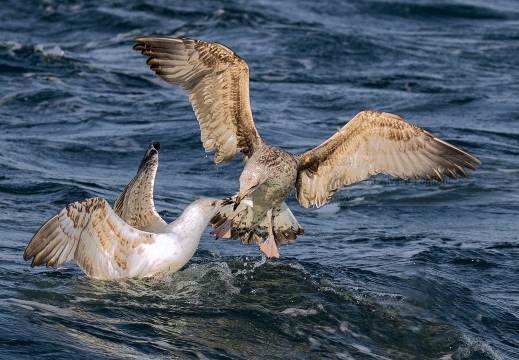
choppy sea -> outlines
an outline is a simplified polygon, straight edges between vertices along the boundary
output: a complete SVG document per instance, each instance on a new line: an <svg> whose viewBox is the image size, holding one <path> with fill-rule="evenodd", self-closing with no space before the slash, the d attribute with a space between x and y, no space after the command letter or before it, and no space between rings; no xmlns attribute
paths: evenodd
<svg viewBox="0 0 519 360"><path fill-rule="evenodd" d="M518 359L519 353L519 3L515 0L465 0L207 1L4 0L0 10L0 359L9 359L483 359ZM214 239L207 230L193 259L179 272L162 279L99 281L88 278L73 262L59 269L32 268L21 257L34 232L49 218L70 202L100 195L112 203L133 176L150 140L162 143L155 191L156 207L167 221L174 220L187 204L201 196L224 197L236 193L242 164L239 156L229 163L217 166L201 146L199 127L184 91L164 83L147 68L144 57L132 49L134 37L145 35L189 37L225 43L249 63L252 107L259 133L265 140L299 154L321 143L361 110L381 110L395 113L478 157L483 163L468 179L448 180L444 184L406 181L381 176L341 189L331 204L319 209L302 209L292 195L287 202L307 234L282 247L280 260L265 260L256 246Z"/></svg>

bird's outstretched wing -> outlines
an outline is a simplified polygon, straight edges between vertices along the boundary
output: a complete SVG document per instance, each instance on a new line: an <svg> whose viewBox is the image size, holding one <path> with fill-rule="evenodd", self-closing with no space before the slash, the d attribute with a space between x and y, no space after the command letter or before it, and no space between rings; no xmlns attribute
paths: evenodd
<svg viewBox="0 0 519 360"><path fill-rule="evenodd" d="M158 165L158 151L160 148L160 144L154 141L149 146L142 160L136 175L116 200L113 206L115 213L124 221L129 225L143 231L155 232L167 224L156 211L154 204L153 195L154 183Z"/></svg>
<svg viewBox="0 0 519 360"><path fill-rule="evenodd" d="M134 40L139 44L134 45L134 50L139 50L144 55L150 57L147 62L151 69L166 82L182 86L189 96L193 108L200 124L203 146L207 152L216 150L214 161L218 163L229 161L240 152L249 157L260 144L261 140L254 124L250 106L249 91L249 73L247 63L228 48L218 43L212 43L191 39L179 39L164 37L141 37Z"/></svg>
<svg viewBox="0 0 519 360"><path fill-rule="evenodd" d="M366 179L370 176L381 173L405 179L419 179L443 181L443 174L454 179L458 175L469 177L463 168L476 170L474 164L481 164L478 159L422 129L406 122L399 116L387 113L371 111L363 111L358 114L334 135L322 144L300 156L300 169L296 186L298 200L303 207L314 205L318 207L329 202L339 187Z"/></svg>
<svg viewBox="0 0 519 360"><path fill-rule="evenodd" d="M106 201L101 198L91 198L79 202L71 203L48 221L41 227L31 240L24 253L25 261L33 258L31 267L45 264L48 267L56 267L70 260L75 260L88 276L103 280L121 277L134 277L149 270L146 261L139 262L147 246L155 243L160 235L140 231L128 225L118 217Z"/></svg>

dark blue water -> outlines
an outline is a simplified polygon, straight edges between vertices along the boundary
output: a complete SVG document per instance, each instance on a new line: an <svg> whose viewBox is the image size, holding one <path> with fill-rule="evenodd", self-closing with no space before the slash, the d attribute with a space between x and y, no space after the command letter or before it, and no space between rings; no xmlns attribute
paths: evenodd
<svg viewBox="0 0 519 360"><path fill-rule="evenodd" d="M0 10L0 353L2 359L46 358L65 359L148 359L169 358L192 359L519 359L519 56L519 4L516 0L384 1L148 1L122 2L49 0L5 1ZM131 280L103 282L89 279L72 262L59 271L43 268L33 269L21 258L26 245L38 227L68 203L89 197L101 196L112 202L132 177L150 140L161 141L160 164L156 185L156 206L169 222L189 203L199 196L225 197L236 192L242 165L239 158L217 167L203 150L197 123L184 91L161 82L145 65L146 59L132 49L134 37L143 35L185 36L224 43L245 59L250 66L252 107L259 132L265 140L294 152L303 152L321 143L362 109L391 111L473 154L484 163L467 179L439 183L409 182L379 177L342 189L331 204L320 209L303 209L292 196L288 202L307 234L280 248L282 259L263 261L257 247L211 237L208 228L193 259L183 270L165 279Z"/></svg>

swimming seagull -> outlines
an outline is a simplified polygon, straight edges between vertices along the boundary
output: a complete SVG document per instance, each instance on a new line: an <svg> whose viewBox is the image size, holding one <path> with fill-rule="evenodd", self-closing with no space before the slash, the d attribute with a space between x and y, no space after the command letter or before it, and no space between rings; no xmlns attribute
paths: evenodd
<svg viewBox="0 0 519 360"><path fill-rule="evenodd" d="M154 72L166 82L179 85L187 92L200 125L202 142L206 152L216 150L214 159L216 163L226 162L242 151L245 165L240 177L239 193L226 200L222 208L211 221L216 237L240 239L245 243L254 242L261 244L260 249L269 257L280 257L276 245L296 238L303 230L285 203L286 199L295 186L298 202L305 207L315 206L319 207L329 202L338 188L366 179L372 175L382 173L405 179L419 179L443 181L443 175L456 179L457 175L468 177L463 167L476 170L474 164L481 164L478 159L422 129L408 123L397 115L376 111L363 111L359 113L325 142L311 150L299 155L292 154L262 141L254 125L249 98L249 71L246 62L230 49L222 44L205 42L200 40L163 37L139 37L134 49L149 57L147 63Z"/></svg>
<svg viewBox="0 0 519 360"><path fill-rule="evenodd" d="M153 190L155 177L158 166L158 150L160 146L158 142L152 142L148 148L136 175L115 202L112 209L104 198L91 198L69 204L40 228L29 243L23 255L24 260L32 259L31 267L45 264L48 267L55 267L73 259L87 275L94 278L104 280L119 278L148 277L165 272L173 273L183 267L194 254L204 230L220 205L221 200L208 198L199 199L190 204L176 220L168 225L155 210L153 199Z"/></svg>

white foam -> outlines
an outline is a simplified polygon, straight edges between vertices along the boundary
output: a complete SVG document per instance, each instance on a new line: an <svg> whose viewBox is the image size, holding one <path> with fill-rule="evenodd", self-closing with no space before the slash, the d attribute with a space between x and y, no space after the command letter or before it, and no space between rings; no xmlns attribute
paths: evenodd
<svg viewBox="0 0 519 360"><path fill-rule="evenodd" d="M35 311L36 310L44 311L43 315L57 315L61 317L71 317L74 315L72 311L60 308L53 305L40 303L38 302L18 299L12 298L7 299L7 300L22 308Z"/></svg>
<svg viewBox="0 0 519 360"><path fill-rule="evenodd" d="M315 315L319 312L315 309L310 309L292 308L287 308L280 313L282 314L289 315L294 317L303 316Z"/></svg>

